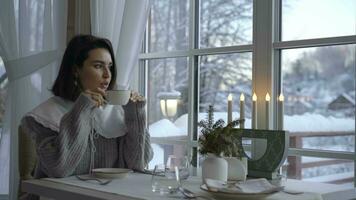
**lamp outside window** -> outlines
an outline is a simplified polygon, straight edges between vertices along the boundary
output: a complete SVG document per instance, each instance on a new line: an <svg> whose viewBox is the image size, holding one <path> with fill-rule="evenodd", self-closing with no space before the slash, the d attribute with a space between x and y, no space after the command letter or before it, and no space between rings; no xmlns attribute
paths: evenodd
<svg viewBox="0 0 356 200"><path fill-rule="evenodd" d="M178 101L181 95L181 93L177 91L174 91L170 92L159 92L157 95L160 100L160 106L162 113L165 117L171 118L175 116L177 112Z"/></svg>

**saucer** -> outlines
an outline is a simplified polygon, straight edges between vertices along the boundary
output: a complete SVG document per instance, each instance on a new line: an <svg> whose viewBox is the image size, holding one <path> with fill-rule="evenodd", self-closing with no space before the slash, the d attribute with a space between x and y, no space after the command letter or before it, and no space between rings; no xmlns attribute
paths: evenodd
<svg viewBox="0 0 356 200"><path fill-rule="evenodd" d="M97 168L92 170L94 176L100 178L113 179L117 179L124 178L132 171L131 169L121 168Z"/></svg>

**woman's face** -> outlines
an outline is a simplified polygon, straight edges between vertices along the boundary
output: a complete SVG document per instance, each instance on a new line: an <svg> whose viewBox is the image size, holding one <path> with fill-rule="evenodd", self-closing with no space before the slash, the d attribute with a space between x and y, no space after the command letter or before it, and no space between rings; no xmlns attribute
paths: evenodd
<svg viewBox="0 0 356 200"><path fill-rule="evenodd" d="M104 48L98 48L96 49L90 50L88 54L88 58L84 61L83 66L77 70L77 76L84 90L90 90L94 92L106 91L108 87L111 80L111 73L110 69L112 66L112 61L111 56L108 50Z"/></svg>

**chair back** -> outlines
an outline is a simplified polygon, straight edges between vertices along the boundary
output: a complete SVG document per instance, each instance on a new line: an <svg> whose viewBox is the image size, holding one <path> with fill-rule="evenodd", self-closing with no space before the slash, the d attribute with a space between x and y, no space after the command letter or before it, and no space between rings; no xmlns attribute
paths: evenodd
<svg viewBox="0 0 356 200"><path fill-rule="evenodd" d="M19 137L19 164L20 176L21 180L24 180L33 179L33 175L32 175L36 165L37 159L35 144L35 142L33 138L32 139L29 133L24 132L21 126L19 126L19 131L18 129Z"/></svg>
<svg viewBox="0 0 356 200"><path fill-rule="evenodd" d="M25 132L22 128L23 127L19 126L18 131L19 159L19 168L20 180L19 191L18 196L19 194L19 199L26 199L27 193L25 193L21 192L21 182L22 180L26 180L33 179L33 172L34 172L37 160L36 150L35 146L35 142L33 138L31 138L30 134Z"/></svg>

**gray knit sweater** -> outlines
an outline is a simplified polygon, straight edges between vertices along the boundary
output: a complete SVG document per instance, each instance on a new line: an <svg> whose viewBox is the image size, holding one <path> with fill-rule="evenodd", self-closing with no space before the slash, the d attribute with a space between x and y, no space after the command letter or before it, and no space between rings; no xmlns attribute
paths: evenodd
<svg viewBox="0 0 356 200"><path fill-rule="evenodd" d="M95 109L95 103L88 97L82 94L78 97L71 110L61 118L58 132L51 129L43 125L31 115L25 115L21 121L23 129L35 139L37 151L38 160L34 176L35 178L52 177L64 177L79 174L86 174L90 171L90 167L99 168L108 168L115 167L128 168L142 171L152 157L152 150L150 144L150 138L149 134L145 128L145 113L144 108L145 102L130 102L123 107L125 115L125 122L127 129L127 133L121 137L109 139L103 137L96 132L91 122L93 109Z"/></svg>

